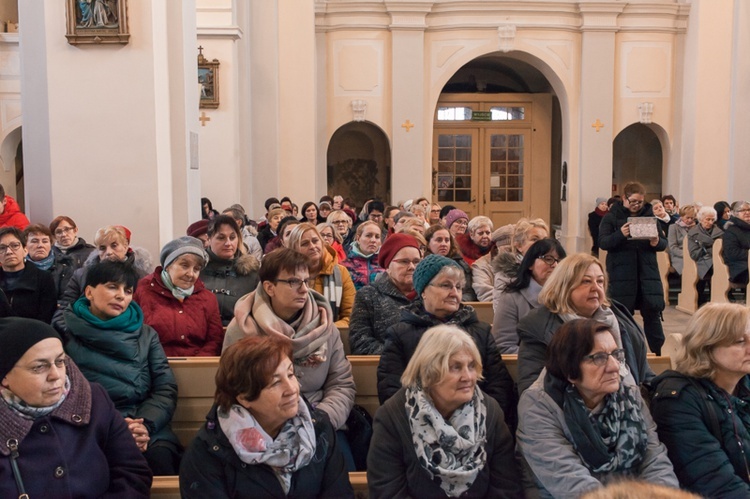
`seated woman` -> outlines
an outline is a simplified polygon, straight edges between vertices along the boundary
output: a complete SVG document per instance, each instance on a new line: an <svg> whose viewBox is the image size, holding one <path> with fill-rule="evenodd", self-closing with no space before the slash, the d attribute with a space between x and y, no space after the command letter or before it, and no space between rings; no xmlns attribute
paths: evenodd
<svg viewBox="0 0 750 499"><path fill-rule="evenodd" d="M265 247L265 254L269 253L281 247L285 247L284 242L291 233L295 226L301 223L295 216L287 216L282 218L277 227L277 236L270 240Z"/></svg>
<svg viewBox="0 0 750 499"><path fill-rule="evenodd" d="M49 229L54 236L54 245L52 250L55 254L68 257L72 260L72 266L76 269L82 267L87 258L95 249L93 245L87 243L83 238L78 236L78 229L76 224L70 217L64 216L58 216L49 224Z"/></svg>
<svg viewBox="0 0 750 499"><path fill-rule="evenodd" d="M598 259L588 254L579 253L567 257L558 263L557 268L548 279L539 295L539 308L533 309L520 320L517 330L520 342L518 356L518 388L521 393L536 380L543 368L547 346L562 324L577 318L592 318L608 324L618 346L625 351L625 361L635 384L640 384L651 379L653 374L646 360L646 339L643 331L623 304L606 298L607 276Z"/></svg>
<svg viewBox="0 0 750 499"><path fill-rule="evenodd" d="M444 218L446 228L450 231L454 238L457 238L461 235L465 234L469 223L468 215L463 211L459 209L453 209L448 212Z"/></svg>
<svg viewBox="0 0 750 499"><path fill-rule="evenodd" d="M472 272L471 268L465 261L453 237L448 229L439 224L430 226L425 232L424 236L427 243L424 255L437 254L454 260L463 271L465 280L465 286L462 292L461 301L466 302L477 301L477 297L472 286Z"/></svg>
<svg viewBox="0 0 750 499"><path fill-rule="evenodd" d="M301 210L302 215L299 220L301 222L307 222L316 225L321 222L322 222L326 219L322 217L319 214L318 208L314 202L310 201L304 203Z"/></svg>
<svg viewBox="0 0 750 499"><path fill-rule="evenodd" d="M722 252L725 262L729 269L729 280L734 283L743 284L748 284L748 252L750 248L750 202L744 201L736 201L733 205L733 214L729 221L725 224L725 231L722 237L723 241L723 245Z"/></svg>
<svg viewBox="0 0 750 499"><path fill-rule="evenodd" d="M265 254L266 251L266 246L271 240L277 236L277 228L282 219L287 216L287 212L281 208L274 208L269 211L267 215L267 223L259 232L257 237L260 244Z"/></svg>
<svg viewBox="0 0 750 499"><path fill-rule="evenodd" d="M346 252L353 236L351 229L353 224L352 219L344 210L337 209L331 212L326 219L327 223L330 223L336 230L342 241L342 246Z"/></svg>
<svg viewBox="0 0 750 499"><path fill-rule="evenodd" d="M659 442L655 425L637 387L623 378L626 371L625 353L618 345L608 325L592 319L576 319L564 324L550 341L543 375L521 396L519 407L518 450L527 467L529 493L534 496L574 497L607 483L625 478L632 478L677 488L678 484L664 445Z"/></svg>
<svg viewBox="0 0 750 499"><path fill-rule="evenodd" d="M340 448L329 419L314 414L313 409L300 393L300 383L296 377L292 343L280 335L244 338L227 349L222 356L216 376L216 400L204 424L186 452L180 468L180 490L183 498L213 497L354 497Z"/></svg>
<svg viewBox="0 0 750 499"><path fill-rule="evenodd" d="M515 278L520 268L520 263L527 250L536 242L549 236L549 228L543 219L521 219L515 224L509 251L499 252L492 262L492 266L495 273L493 281L493 309L497 310L499 297L506 285Z"/></svg>
<svg viewBox="0 0 750 499"><path fill-rule="evenodd" d="M315 408L327 414L336 431L343 427L354 403L355 387L349 362L345 355L339 332L334 325L328 300L310 288L309 259L304 255L288 248L280 248L264 257L260 272L261 285L253 292L240 299L235 308L235 317L227 329L223 348L224 352L232 345L247 336L268 336L285 337L292 341L295 371L300 381L302 393Z"/></svg>
<svg viewBox="0 0 750 499"><path fill-rule="evenodd" d="M509 427L514 429L516 397L513 381L501 358L494 340L490 334L490 325L480 321L473 308L461 303L464 275L460 267L451 259L438 255L429 255L417 265L413 278L415 290L420 297L402 310L401 320L386 331L386 343L378 368L378 397L382 404L401 388L401 377L419 342L425 331L434 326L442 324L454 325L467 332L475 342L479 350L484 368L484 378L478 385L488 395L497 400L504 412Z"/></svg>
<svg viewBox="0 0 750 499"><path fill-rule="evenodd" d="M681 486L705 497L750 497L750 487L746 451L750 443L750 418L748 414L750 399L750 365L747 361L750 342L750 312L747 307L737 304L709 303L700 308L692 317L682 338L682 347L675 360L676 370L663 373L653 380L651 411L656 422L660 439L666 446Z"/></svg>
<svg viewBox="0 0 750 499"><path fill-rule="evenodd" d="M381 243L382 230L380 225L373 221L365 221L358 226L355 235L354 241L351 246L346 260L343 263L349 272L356 290L373 283L377 276L385 270L378 264L378 260ZM326 241L321 232L321 237L325 243Z"/></svg>
<svg viewBox="0 0 750 499"><path fill-rule="evenodd" d="M385 331L400 320L401 307L409 304L416 296L413 283L413 273L422 256L418 240L407 234L396 233L388 236L379 253L379 263L385 270L374 283L361 289L356 294L349 330L350 350L353 355L380 355L385 345Z"/></svg>
<svg viewBox="0 0 750 499"><path fill-rule="evenodd" d="M166 244L160 254L160 266L151 274L140 280L134 295L134 299L142 309L144 322L156 330L166 355L170 357L220 356L224 333L217 299L213 293L206 289L199 277L201 270L209 260L200 240L185 235Z"/></svg>
<svg viewBox="0 0 750 499"><path fill-rule="evenodd" d="M325 244L333 248L336 252L339 262L342 263L346 261L346 253L343 248L343 240L341 236L334 226L327 222L323 222L316 225Z"/></svg>
<svg viewBox="0 0 750 499"><path fill-rule="evenodd" d="M337 262L335 251L331 248L324 245L322 238L316 227L308 223L296 225L285 242L285 246L307 256L309 260L309 272L313 282L312 289L325 297L329 304L336 327L348 327L356 292L352 279L347 269Z"/></svg>
<svg viewBox="0 0 750 499"><path fill-rule="evenodd" d="M725 225L730 219L732 213L731 206L725 201L719 201L713 205L717 213L717 219L715 223L716 226L723 230Z"/></svg>
<svg viewBox="0 0 750 499"><path fill-rule="evenodd" d="M0 227L0 288L7 298L13 316L35 319L50 323L57 306L57 292L53 276L48 272L39 268L33 264L27 264L25 258L27 254L26 245L26 239L23 234L18 228L12 226Z"/></svg>
<svg viewBox="0 0 750 499"><path fill-rule="evenodd" d="M491 331L501 354L518 354L518 340L517 327L520 320L531 310L539 307L539 294L558 263L567 255L562 245L555 239L545 238L533 244L526 252L521 262L520 268L515 277L503 290L497 299Z"/></svg>
<svg viewBox="0 0 750 499"><path fill-rule="evenodd" d="M713 274L713 243L722 236L723 232L715 223L717 215L715 209L709 206L705 206L700 208L697 214L698 223L689 230L687 236L688 246L691 259L695 261L697 266L699 280L696 285L696 289L698 296L698 306L702 305L710 300L710 296L704 296L705 287L710 281Z"/></svg>
<svg viewBox="0 0 750 499"><path fill-rule="evenodd" d="M478 259L490 252L492 246L491 235L493 231L493 223L488 217L482 216L475 216L469 223L466 233L456 236L456 241L467 264L470 266Z"/></svg>
<svg viewBox="0 0 750 499"><path fill-rule="evenodd" d="M241 253L242 243L241 232L232 218L225 215L219 215L210 222L208 231L209 239L209 246L207 250L209 261L201 271L200 278L206 288L214 294L218 301L222 323L225 327L234 316L234 307L238 299L254 290L258 283L258 270L261 264L251 255Z"/></svg>
<svg viewBox="0 0 750 499"><path fill-rule="evenodd" d="M683 241L689 230L695 225L696 217L696 208L692 205L685 205L679 209L680 218L673 225L670 229L668 235L668 250L672 267L678 275L682 276L683 266Z"/></svg>
<svg viewBox="0 0 750 499"><path fill-rule="evenodd" d="M515 228L515 224L508 224L494 230L491 236L491 240L493 244L489 252L478 259L471 265L472 279L472 287L477 297L477 301L486 302L492 302L494 293L495 271L491 262L502 252L509 252L511 249L510 243Z"/></svg>
<svg viewBox="0 0 750 499"><path fill-rule="evenodd" d="M152 479L147 463L139 451L126 424L101 386L87 381L73 361L66 357L60 337L51 326L35 320L15 318L0 319L0 378L2 382L0 393L0 437L4 443L0 448L0 477L0 497L111 497L148 498Z"/></svg>
<svg viewBox="0 0 750 499"><path fill-rule="evenodd" d="M477 382L484 376L482 358L473 339L457 326L441 325L428 329L422 337L402 376L403 387L377 410L374 421L374 433L368 457L367 479L370 498L417 497L460 497L514 498L522 496L514 454L513 439L498 403L479 389Z"/></svg>
<svg viewBox="0 0 750 499"><path fill-rule="evenodd" d="M127 423L132 435L147 460L154 475L175 475L179 467L180 445L170 425L177 401L177 385L156 331L144 323L141 309L132 299L137 277L133 269L125 262L104 261L89 268L85 295L63 311L64 322L55 324L65 339L65 351L77 364L88 380L102 385Z"/></svg>
<svg viewBox="0 0 750 499"><path fill-rule="evenodd" d="M23 234L26 241L26 248L27 252L26 263L36 266L40 270L48 273L52 276L55 287L57 297L61 297L69 280L76 269L72 258L53 252L52 247L54 241L54 237L49 229L45 226L41 224L31 224L24 229Z"/></svg>

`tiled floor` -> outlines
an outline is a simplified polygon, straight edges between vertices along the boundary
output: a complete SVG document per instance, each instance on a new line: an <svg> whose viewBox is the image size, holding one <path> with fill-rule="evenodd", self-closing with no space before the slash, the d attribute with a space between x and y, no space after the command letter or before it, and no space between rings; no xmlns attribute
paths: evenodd
<svg viewBox="0 0 750 499"><path fill-rule="evenodd" d="M663 313L663 327L665 338L674 333L680 333L684 332L685 328L691 317L691 315L678 311L673 305L666 308ZM635 316L636 321L642 326L642 319L638 311L636 311Z"/></svg>

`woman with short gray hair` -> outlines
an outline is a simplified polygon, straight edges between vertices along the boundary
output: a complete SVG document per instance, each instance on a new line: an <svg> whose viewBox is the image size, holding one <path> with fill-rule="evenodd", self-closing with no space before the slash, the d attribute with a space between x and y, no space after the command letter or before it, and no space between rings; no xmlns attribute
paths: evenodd
<svg viewBox="0 0 750 499"><path fill-rule="evenodd" d="M470 266L478 259L490 252L493 245L491 238L493 228L493 224L492 220L485 216L478 216L470 219L466 233L456 236L456 240L466 263Z"/></svg>
<svg viewBox="0 0 750 499"><path fill-rule="evenodd" d="M748 284L748 249L750 249L750 202L746 201L736 201L733 205L732 209L733 213L729 220L725 225L725 231L723 235L723 256L726 264L729 268L729 280L734 283L743 284Z"/></svg>
<svg viewBox="0 0 750 499"><path fill-rule="evenodd" d="M710 206L702 206L697 214L698 223L689 230L687 236L688 247L691 259L695 261L697 266L699 280L696 286L698 297L698 307L710 300L710 296L704 296L704 292L707 284L713 275L713 268L712 249L714 242L722 236L723 232L715 223L717 216L716 210Z"/></svg>

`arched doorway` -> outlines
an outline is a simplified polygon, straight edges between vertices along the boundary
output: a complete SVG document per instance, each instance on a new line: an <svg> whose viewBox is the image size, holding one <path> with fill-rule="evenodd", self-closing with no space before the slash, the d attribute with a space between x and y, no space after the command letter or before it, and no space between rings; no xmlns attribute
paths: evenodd
<svg viewBox="0 0 750 499"><path fill-rule="evenodd" d="M15 198L23 212L25 206L24 183L23 161L22 128L18 127L7 134L0 145L0 164L3 166L0 169L0 182L3 186L7 195Z"/></svg>
<svg viewBox="0 0 750 499"><path fill-rule="evenodd" d="M438 203L455 205L472 215L488 215L496 225L516 222L520 217L540 217L554 225L562 222L561 206L559 201L562 148L562 130L560 104L550 83L542 73L531 64L501 53L496 53L474 59L459 69L444 86L437 104L433 124L433 197Z"/></svg>
<svg viewBox="0 0 750 499"><path fill-rule="evenodd" d="M661 198L662 191L663 147L658 136L650 126L638 123L625 127L616 137L613 142L613 194L621 194L623 185L630 181L637 181L643 184L646 190L646 200Z"/></svg>
<svg viewBox="0 0 750 499"><path fill-rule="evenodd" d="M368 198L376 198L390 203L391 193L391 153L389 141L383 130L370 122L350 122L336 130L330 140L327 152L327 181L328 193L350 198L360 207Z"/></svg>

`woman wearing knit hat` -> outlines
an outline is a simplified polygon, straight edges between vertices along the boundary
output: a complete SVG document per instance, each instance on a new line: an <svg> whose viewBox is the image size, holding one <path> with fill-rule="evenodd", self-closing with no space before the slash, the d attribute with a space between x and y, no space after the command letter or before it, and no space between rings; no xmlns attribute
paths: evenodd
<svg viewBox="0 0 750 499"><path fill-rule="evenodd" d="M467 229L469 221L468 215L463 211L459 209L452 209L445 217L445 226L450 231L454 238L465 233Z"/></svg>
<svg viewBox="0 0 750 499"><path fill-rule="evenodd" d="M0 497L92 497L115 496L133 498L148 498L152 477L146 461L139 451L125 421L117 411L101 385L89 383L76 366L64 353L61 338L49 325L32 319L9 318L0 320L0 422L0 440L5 444L0 447Z"/></svg>
<svg viewBox="0 0 750 499"><path fill-rule="evenodd" d="M461 301L466 302L477 301L477 297L472 286L472 269L465 261L453 237L445 227L439 224L430 226L425 232L424 237L427 243L425 251L426 255L433 254L437 254L448 257L457 263L464 273L465 283Z"/></svg>
<svg viewBox="0 0 750 499"><path fill-rule="evenodd" d="M167 357L220 356L223 340L223 328L217 299L213 293L206 289L199 277L201 270L208 262L208 257L200 240L185 235L166 244L160 254L160 266L151 274L140 280L133 299L138 303L143 311L144 322L156 330Z"/></svg>
<svg viewBox="0 0 750 499"><path fill-rule="evenodd" d="M390 327L386 333L387 342L378 367L378 394L381 404L401 389L401 377L424 332L431 327L442 324L455 325L468 333L474 340L481 355L483 368L483 379L478 385L488 395L496 399L505 413L507 425L513 430L515 426L516 403L517 399L513 381L501 358L493 337L490 333L490 325L479 320L473 307L461 303L461 295L465 281L463 271L452 259L432 253L423 259L416 268L413 279L418 298L402 310L400 322Z"/></svg>
<svg viewBox="0 0 750 499"><path fill-rule="evenodd" d="M595 210L588 214L588 226L593 242L591 250L592 256L599 257L599 248L598 244L599 234L599 227L604 216L609 210L606 197L597 197L595 201Z"/></svg>
<svg viewBox="0 0 750 499"><path fill-rule="evenodd" d="M352 355L380 355L385 345L385 330L399 321L401 307L410 303L417 295L414 291L413 274L422 256L419 243L412 235L396 233L389 236L380 248L378 263L386 270L370 285L364 287L356 293L354 306L350 322L350 347Z"/></svg>

